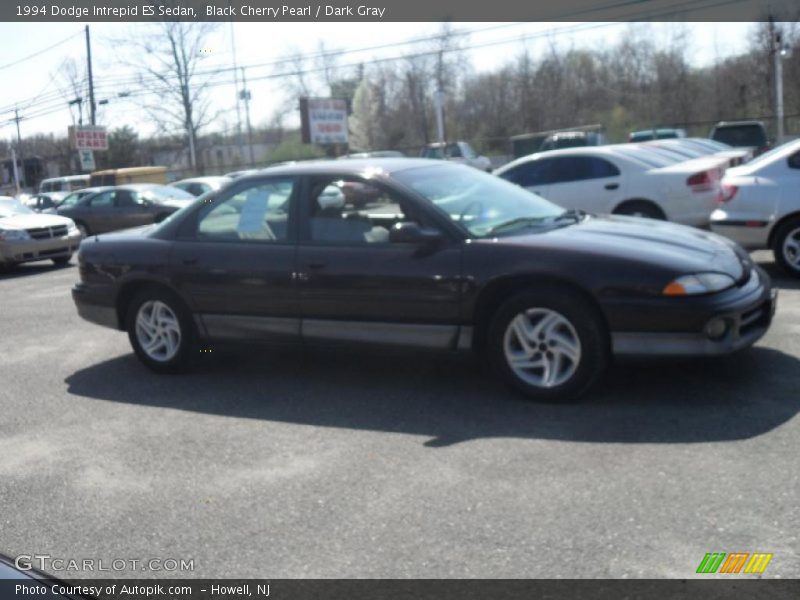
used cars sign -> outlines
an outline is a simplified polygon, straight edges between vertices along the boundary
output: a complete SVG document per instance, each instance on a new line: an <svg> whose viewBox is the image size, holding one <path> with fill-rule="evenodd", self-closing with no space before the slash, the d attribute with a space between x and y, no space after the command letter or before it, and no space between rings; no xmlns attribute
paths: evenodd
<svg viewBox="0 0 800 600"><path fill-rule="evenodd" d="M347 122L348 108L346 100L338 98L300 98L300 104L303 142L318 144L348 144L348 131Z"/></svg>

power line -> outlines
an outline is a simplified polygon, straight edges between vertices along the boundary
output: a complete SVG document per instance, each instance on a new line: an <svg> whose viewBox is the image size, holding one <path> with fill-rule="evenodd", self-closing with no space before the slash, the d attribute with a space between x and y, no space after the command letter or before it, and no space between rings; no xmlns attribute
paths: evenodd
<svg viewBox="0 0 800 600"><path fill-rule="evenodd" d="M80 32L73 34L54 44L34 53L5 65L0 65L0 70L1 70L15 66L21 63L45 53L61 45L83 33L81 30Z"/></svg>

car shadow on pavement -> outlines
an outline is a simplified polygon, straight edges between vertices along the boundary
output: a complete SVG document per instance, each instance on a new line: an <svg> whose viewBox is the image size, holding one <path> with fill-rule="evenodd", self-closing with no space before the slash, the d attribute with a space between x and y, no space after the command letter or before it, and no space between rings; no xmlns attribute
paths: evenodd
<svg viewBox="0 0 800 600"><path fill-rule="evenodd" d="M606 443L690 443L746 439L766 433L792 418L800 409L800 360L776 350L759 347L729 357L615 365L594 390L579 403L562 405L529 403L495 381L476 357L403 355L320 349L267 349L254 352L224 351L215 357L203 356L195 370L187 375L167 376L153 374L129 354L79 370L65 379L71 394L102 400L236 417L318 426L405 433L429 437L426 446L439 447L481 438L505 437Z"/></svg>
<svg viewBox="0 0 800 600"><path fill-rule="evenodd" d="M0 281L7 279L11 279L38 275L43 273L68 269L77 266L72 262L63 266L57 266L49 262L44 262L30 263L16 266L13 268L4 268L0 267Z"/></svg>

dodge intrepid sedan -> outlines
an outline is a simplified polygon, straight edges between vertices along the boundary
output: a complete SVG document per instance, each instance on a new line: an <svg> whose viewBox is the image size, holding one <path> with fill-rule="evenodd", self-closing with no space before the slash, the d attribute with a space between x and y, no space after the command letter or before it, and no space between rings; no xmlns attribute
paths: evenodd
<svg viewBox="0 0 800 600"><path fill-rule="evenodd" d="M770 326L776 300L769 278L736 244L714 234L668 223L630 217L600 217L561 208L511 183L472 168L439 161L400 158L301 163L267 170L241 178L217 193L204 196L158 225L85 239L79 250L80 281L72 290L79 314L87 320L127 332L136 355L153 371L170 372L187 368L201 341L271 342L327 341L483 352L501 378L532 399L551 401L575 399L591 387L615 354L714 355L729 353L752 345ZM368 203L352 204L344 191L351 183L370 190Z"/></svg>

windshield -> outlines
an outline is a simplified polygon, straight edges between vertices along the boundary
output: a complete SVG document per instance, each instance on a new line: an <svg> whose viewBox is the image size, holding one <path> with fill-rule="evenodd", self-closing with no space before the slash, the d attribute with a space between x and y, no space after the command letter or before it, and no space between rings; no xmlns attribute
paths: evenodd
<svg viewBox="0 0 800 600"><path fill-rule="evenodd" d="M553 219L565 213L563 209L535 194L495 176L481 172L474 168L451 165L438 165L404 170L393 174L396 179L428 200L442 213L475 238L492 236L501 225L515 223L517 227L509 227L506 231Z"/></svg>
<svg viewBox="0 0 800 600"><path fill-rule="evenodd" d="M770 150L760 155L749 162L742 168L748 172L752 172L767 164L772 163L775 158L781 158L785 155L787 156L791 154L796 150L800 149L800 140L796 140L787 142Z"/></svg>
<svg viewBox="0 0 800 600"><path fill-rule="evenodd" d="M23 205L15 200L0 200L0 218L10 217L15 215L24 214L36 214L33 210Z"/></svg>

